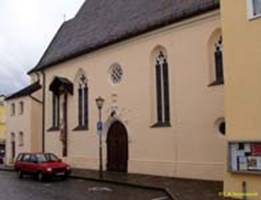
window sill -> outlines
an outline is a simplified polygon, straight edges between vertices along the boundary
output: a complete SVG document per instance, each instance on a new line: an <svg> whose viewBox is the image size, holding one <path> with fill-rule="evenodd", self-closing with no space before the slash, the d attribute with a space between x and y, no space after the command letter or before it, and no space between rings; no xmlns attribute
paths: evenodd
<svg viewBox="0 0 261 200"><path fill-rule="evenodd" d="M229 169L228 172L232 174L233 174L237 175L236 174L240 175L244 174L249 175L261 175L261 171L255 170L250 171L252 170L239 170L237 171Z"/></svg>
<svg viewBox="0 0 261 200"><path fill-rule="evenodd" d="M171 127L171 126L170 122L158 122L154 124L150 127L153 128L166 128Z"/></svg>
<svg viewBox="0 0 261 200"><path fill-rule="evenodd" d="M46 131L51 132L60 131L60 128L58 127L52 127L50 128Z"/></svg>
<svg viewBox="0 0 261 200"><path fill-rule="evenodd" d="M259 18L261 18L261 14L259 14L255 15L249 16L248 20L251 21L255 20Z"/></svg>
<svg viewBox="0 0 261 200"><path fill-rule="evenodd" d="M208 87L216 86L223 85L224 85L224 80L215 80L215 81L209 84Z"/></svg>
<svg viewBox="0 0 261 200"><path fill-rule="evenodd" d="M75 128L74 127L73 131L85 131L89 130L88 126L79 126Z"/></svg>

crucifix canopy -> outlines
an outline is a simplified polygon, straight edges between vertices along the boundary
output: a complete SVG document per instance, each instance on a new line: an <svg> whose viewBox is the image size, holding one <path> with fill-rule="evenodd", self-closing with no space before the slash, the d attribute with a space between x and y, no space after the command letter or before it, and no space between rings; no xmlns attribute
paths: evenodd
<svg viewBox="0 0 261 200"><path fill-rule="evenodd" d="M69 80L67 78L61 77L55 77L51 84L50 85L49 90L56 94L60 95L61 94L68 93L72 95L73 95L73 83Z"/></svg>

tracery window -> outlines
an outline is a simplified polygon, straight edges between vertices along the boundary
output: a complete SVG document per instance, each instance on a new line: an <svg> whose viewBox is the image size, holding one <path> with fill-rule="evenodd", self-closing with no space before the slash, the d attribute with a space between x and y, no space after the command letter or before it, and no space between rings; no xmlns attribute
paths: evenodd
<svg viewBox="0 0 261 200"><path fill-rule="evenodd" d="M157 121L156 126L169 126L170 124L170 114L169 85L169 79L168 62L166 57L162 51L161 50L155 59L155 70L156 80L156 99Z"/></svg>
<svg viewBox="0 0 261 200"><path fill-rule="evenodd" d="M121 82L123 75L123 70L121 66L118 64L117 63L113 64L110 68L109 73L111 81L113 84L117 84Z"/></svg>
<svg viewBox="0 0 261 200"><path fill-rule="evenodd" d="M19 132L19 146L24 146L24 133L23 132Z"/></svg>
<svg viewBox="0 0 261 200"><path fill-rule="evenodd" d="M88 129L89 117L89 110L88 106L89 91L87 83L87 79L85 75L81 73L79 81L78 94L78 128L83 129Z"/></svg>
<svg viewBox="0 0 261 200"><path fill-rule="evenodd" d="M60 120L60 95L53 93L52 94L52 128L59 128Z"/></svg>
<svg viewBox="0 0 261 200"><path fill-rule="evenodd" d="M221 35L218 39L218 41L216 41L215 46L214 59L215 57L215 67L216 77L216 81L220 83L224 83L223 65L223 46L222 37Z"/></svg>
<svg viewBox="0 0 261 200"><path fill-rule="evenodd" d="M216 30L212 35L212 36L209 41L209 52L210 58L209 56L210 62L210 76L211 74L210 82L209 86L223 85L224 83L224 72L223 53L223 41L222 36L220 30Z"/></svg>

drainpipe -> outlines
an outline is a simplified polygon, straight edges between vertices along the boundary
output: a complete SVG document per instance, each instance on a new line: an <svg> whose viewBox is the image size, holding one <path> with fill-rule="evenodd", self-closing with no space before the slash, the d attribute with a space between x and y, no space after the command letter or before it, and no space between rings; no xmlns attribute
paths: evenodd
<svg viewBox="0 0 261 200"><path fill-rule="evenodd" d="M247 200L247 185L246 181L243 181L242 184L242 190L243 196L243 200Z"/></svg>
<svg viewBox="0 0 261 200"><path fill-rule="evenodd" d="M44 154L45 150L45 103L46 87L46 75L44 71L41 71L43 77L42 86L43 90L42 97L42 151Z"/></svg>

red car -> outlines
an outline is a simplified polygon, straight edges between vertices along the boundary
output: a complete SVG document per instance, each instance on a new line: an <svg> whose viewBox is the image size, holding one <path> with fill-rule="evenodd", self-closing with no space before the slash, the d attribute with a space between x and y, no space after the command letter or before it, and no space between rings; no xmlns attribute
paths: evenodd
<svg viewBox="0 0 261 200"><path fill-rule="evenodd" d="M62 162L55 154L51 153L22 153L17 156L17 158L15 164L15 170L17 171L18 175L19 178L23 178L23 175L26 174L34 175L39 181L43 181L46 177L60 176L66 179L69 174L70 174L71 170L70 166L65 163Z"/></svg>

